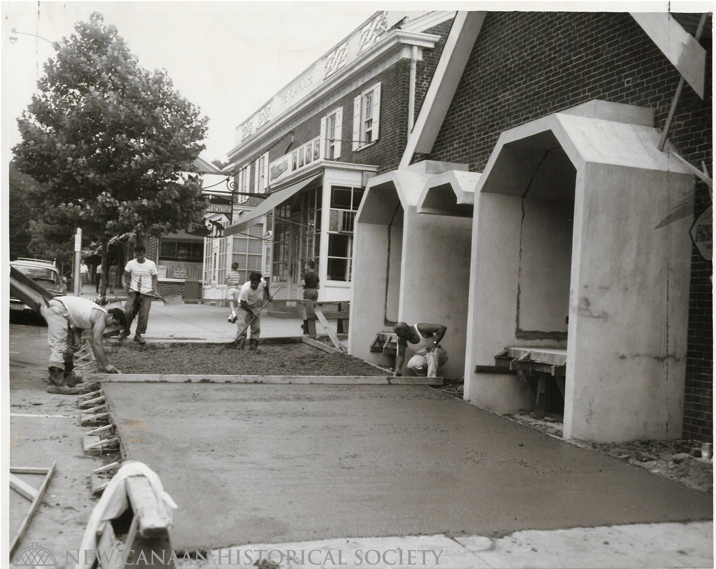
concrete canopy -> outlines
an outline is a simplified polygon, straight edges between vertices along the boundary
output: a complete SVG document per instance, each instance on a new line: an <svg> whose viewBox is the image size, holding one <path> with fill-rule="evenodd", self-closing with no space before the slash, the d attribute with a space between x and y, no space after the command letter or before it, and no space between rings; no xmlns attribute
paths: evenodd
<svg viewBox="0 0 716 569"><path fill-rule="evenodd" d="M579 170L589 163L688 174L688 169L670 156L668 152L659 152L658 147L660 133L654 128L628 122L618 122L568 113L556 113L502 133L483 173L476 186L476 192L500 193L523 196L530 185L537 170L542 167L550 151L561 148L575 168Z"/></svg>
<svg viewBox="0 0 716 569"><path fill-rule="evenodd" d="M357 223L369 223L385 225L389 224L398 205L402 205L403 208L416 207L421 191L430 175L423 172L417 172L402 170L389 172L372 178L367 185L364 197L357 214L356 218Z"/></svg>
<svg viewBox="0 0 716 569"><path fill-rule="evenodd" d="M475 192L475 190L482 174L463 171L454 170L434 176L428 180L418 201L417 212L422 213L449 215L461 217L472 217Z"/></svg>
<svg viewBox="0 0 716 569"><path fill-rule="evenodd" d="M565 112L554 114L502 133L475 190L466 367L466 399L497 413L511 413L530 404L518 379L474 369L495 364L495 355L510 347L567 349L566 382L564 393L564 437L609 442L647 438L664 439L680 437L684 389L691 247L688 235L691 215L661 223L693 190L693 174L667 151L659 152L660 131L649 126L648 111L593 101Z"/></svg>

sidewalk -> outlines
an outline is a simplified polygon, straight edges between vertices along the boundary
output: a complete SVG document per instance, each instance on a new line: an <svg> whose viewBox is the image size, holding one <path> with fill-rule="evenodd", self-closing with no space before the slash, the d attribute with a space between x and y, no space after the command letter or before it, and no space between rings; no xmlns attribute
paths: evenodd
<svg viewBox="0 0 716 569"><path fill-rule="evenodd" d="M641 524L548 531L520 531L501 538L474 536L451 537L444 535L359 538L276 544L250 544L210 552L208 556L215 564L228 567L256 565L258 560L265 559L278 564L269 566L284 569L303 567L328 568L338 567L407 568L478 569L482 568L529 569L543 568L558 569L673 568L679 567L698 568L713 567L713 521L685 523Z"/></svg>
<svg viewBox="0 0 716 569"><path fill-rule="evenodd" d="M165 305L160 300L152 302L147 331L144 336L147 342L170 342L174 341L189 342L228 343L235 339L237 332L237 324L231 324L227 320L230 311L228 307L213 306L209 304L193 304ZM261 318L261 338L302 337L302 320L270 317L262 313ZM123 307L127 297L121 287L115 287L115 295L108 294L107 298L110 303L106 307ZM82 287L82 298L92 299L98 296L94 285L89 284ZM321 335L323 331L319 323L317 334ZM336 329L336 322L329 322L331 326ZM132 326L133 331L136 326L136 318Z"/></svg>

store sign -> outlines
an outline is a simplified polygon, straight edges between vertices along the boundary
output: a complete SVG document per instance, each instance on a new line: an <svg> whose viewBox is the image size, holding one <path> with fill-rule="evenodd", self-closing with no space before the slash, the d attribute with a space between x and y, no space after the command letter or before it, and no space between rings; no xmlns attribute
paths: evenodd
<svg viewBox="0 0 716 569"><path fill-rule="evenodd" d="M693 241L703 258L709 261L712 261L712 247L713 249L712 232L713 222L712 207L710 206L694 223L690 231Z"/></svg>
<svg viewBox="0 0 716 569"><path fill-rule="evenodd" d="M393 12L383 11L378 13L361 28L353 32L346 40L324 57L319 60L275 96L269 102L246 121L237 127L236 132L237 145L255 134L273 119L306 97L341 70L349 66L362 54L381 40L392 26L405 16L407 12Z"/></svg>
<svg viewBox="0 0 716 569"><path fill-rule="evenodd" d="M205 213L231 213L231 205L219 204L208 204L205 210Z"/></svg>
<svg viewBox="0 0 716 569"><path fill-rule="evenodd" d="M187 277L187 268L185 267L174 267L172 272L174 280L175 279L186 279Z"/></svg>
<svg viewBox="0 0 716 569"><path fill-rule="evenodd" d="M304 168L313 162L319 159L320 147L320 137L318 137L274 161L269 164L269 186L287 177L291 174Z"/></svg>

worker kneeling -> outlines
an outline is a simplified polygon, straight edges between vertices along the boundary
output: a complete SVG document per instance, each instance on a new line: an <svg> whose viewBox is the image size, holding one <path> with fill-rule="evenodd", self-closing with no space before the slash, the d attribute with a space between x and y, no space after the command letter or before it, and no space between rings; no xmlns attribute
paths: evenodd
<svg viewBox="0 0 716 569"><path fill-rule="evenodd" d="M98 362L107 373L120 373L117 369L108 362L103 345L103 335L106 328L119 326L124 327L126 323L125 312L119 308L106 309L87 299L71 296L65 296L52 299L47 306L41 306L41 312L48 325L48 341L50 349L49 368L49 378L51 386L72 387L78 382L73 375L74 355L81 347L81 335L84 330L91 330L91 347Z"/></svg>
<svg viewBox="0 0 716 569"><path fill-rule="evenodd" d="M438 368L448 361L447 353L439 345L443 338L447 329L444 325L421 323L410 326L404 322L400 322L394 327L394 331L398 337L398 343L395 363L394 376L400 376L402 366L404 361L406 348L410 349L414 354L408 363L407 369L417 376L437 377Z"/></svg>

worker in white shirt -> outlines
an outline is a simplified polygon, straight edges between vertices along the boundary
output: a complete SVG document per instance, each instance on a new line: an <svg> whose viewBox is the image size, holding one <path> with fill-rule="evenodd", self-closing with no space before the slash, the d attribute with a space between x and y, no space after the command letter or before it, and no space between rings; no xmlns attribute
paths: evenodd
<svg viewBox="0 0 716 569"><path fill-rule="evenodd" d="M135 258L127 263L122 279L124 290L129 294L125 305L126 327L120 334L119 339L123 340L130 335L131 324L135 315L139 315L135 333L134 340L140 344L146 344L143 334L147 332L148 318L153 298L151 295L158 296L158 273L156 265L153 261L146 259L146 248L142 245L138 245L134 248Z"/></svg>

